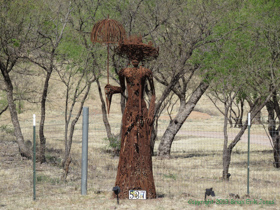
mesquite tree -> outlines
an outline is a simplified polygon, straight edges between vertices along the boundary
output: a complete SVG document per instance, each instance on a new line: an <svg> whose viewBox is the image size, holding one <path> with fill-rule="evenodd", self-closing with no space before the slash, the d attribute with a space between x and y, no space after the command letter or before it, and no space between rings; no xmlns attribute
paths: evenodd
<svg viewBox="0 0 280 210"><path fill-rule="evenodd" d="M43 16L37 19L37 27L33 32L37 39L33 41L32 51L28 51L25 57L38 66L44 71L46 75L41 96L41 112L39 128L40 150L40 161L41 163L46 161L45 157L46 139L44 133L44 128L46 113L46 102L48 94L49 85L49 81L57 63L60 62L57 60L58 54L58 48L65 32L66 25L68 24L72 8L71 7L71 1L69 4L57 3L53 4L51 3L43 2L38 9L40 9Z"/></svg>
<svg viewBox="0 0 280 210"><path fill-rule="evenodd" d="M267 62L267 74L271 77L270 84L265 87L269 87L269 89L274 90L272 98L267 102L266 106L268 113L268 130L273 143L273 147L274 167L280 168L280 137L279 133L280 129L280 126L276 127L276 119L280 119L279 93L279 80L280 76L279 72L280 64L280 45L279 47L280 39L280 6L279 2L265 2L261 1L258 4L256 16L259 21L254 24L256 31L259 35L261 40L261 47L266 53L264 58Z"/></svg>
<svg viewBox="0 0 280 210"><path fill-rule="evenodd" d="M24 143L24 139L18 118L18 113L17 113L14 95L14 85L11 76L12 71L24 60L22 59L24 52L29 49L30 40L30 36L33 32L34 26L34 17L37 12L34 6L35 2L31 1L27 2L17 1L9 1L1 0L0 4L0 65L1 75L4 81L8 104L9 109L12 123L14 127L15 136L16 136L19 147L20 154L28 158L32 158L32 154L29 148L26 147Z"/></svg>
<svg viewBox="0 0 280 210"><path fill-rule="evenodd" d="M85 57L81 57L85 62L79 62L79 66L72 64L73 60L69 63L65 63L64 65L57 69L57 73L58 73L62 83L64 84L66 89L65 94L65 108L64 106L65 112L64 111L65 119L65 123L64 136L65 150L64 159L62 164L64 168L64 172L63 178L66 179L69 170L69 166L71 162L71 155L70 155L73 139L76 124L80 117L82 110L84 104L89 94L90 89L92 84L96 79L95 75L91 69L92 67L89 62L90 61L89 57L91 56L83 54L82 52L80 56L85 55ZM75 117L72 119L73 114Z"/></svg>
<svg viewBox="0 0 280 210"><path fill-rule="evenodd" d="M223 42L223 46L220 51L219 58L216 63L217 69L216 77L213 83L217 85L211 87L220 93L215 96L223 96L224 102L224 137L223 160L223 171L222 176L224 180L228 180L228 175L232 151L235 146L240 140L247 128L248 120L243 124L238 133L232 141L228 138L227 131L228 127L227 123L229 115L229 111L234 99L238 94L242 94L246 101L250 102L251 120L255 118L264 106L267 106L269 117L269 130L274 142L274 153L275 163L279 160L277 129L275 127L274 110L276 114L278 109L276 95L280 84L279 81L280 76L277 70L278 63L277 58L279 55L279 47L274 41L279 40L279 30L274 30L280 27L275 23L275 19L279 19L279 15L276 15L275 6L272 2L259 1L255 5L248 2L241 5L240 11L244 15L241 17L237 15L235 21L245 21L246 25L231 35L229 39ZM270 27L274 27L272 31Z"/></svg>
<svg viewBox="0 0 280 210"><path fill-rule="evenodd" d="M215 30L222 20L223 16L231 6L229 3L221 4L215 1L208 3L199 1L197 2L183 2L179 5L173 5L177 7L161 29L156 31L152 34L154 38L159 44L161 51L159 59L153 69L155 79L164 86L164 91L157 102L156 109L156 117L158 117L158 112L163 102L172 91L179 98L179 108L175 117L171 120L162 137L158 150L158 156L170 156L171 146L175 136L190 114L201 97L207 89L212 78L215 74L212 67L207 65L207 60L209 55L217 50L215 44L225 37L230 31L218 34ZM191 94L186 93L191 90Z"/></svg>
<svg viewBox="0 0 280 210"><path fill-rule="evenodd" d="M110 1L106 2L105 1L85 0L87 1L74 0L73 3L74 9L73 14L76 20L71 22L72 26L77 32L78 30L81 41L81 45L88 51L91 58L91 62L93 65L93 74L95 74L96 81L97 85L97 89L99 97L101 104L101 109L103 118L103 122L105 127L108 139L113 139L114 135L111 131L111 127L108 119L105 101L104 98L104 92L101 91L105 88L101 87L100 80L102 75L101 70L103 67L105 70L105 59L104 49L101 48L100 44L93 44L90 40L90 33L94 24L98 21L104 19L109 14L110 6ZM108 13L105 13L106 9ZM112 17L112 15L109 16Z"/></svg>

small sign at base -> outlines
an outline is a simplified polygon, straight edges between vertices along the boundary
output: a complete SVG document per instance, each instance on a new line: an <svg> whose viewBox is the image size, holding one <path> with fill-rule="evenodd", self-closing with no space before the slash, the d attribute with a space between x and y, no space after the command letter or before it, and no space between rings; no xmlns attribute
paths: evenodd
<svg viewBox="0 0 280 210"><path fill-rule="evenodd" d="M144 190L130 190L129 193L129 199L146 199L146 191Z"/></svg>

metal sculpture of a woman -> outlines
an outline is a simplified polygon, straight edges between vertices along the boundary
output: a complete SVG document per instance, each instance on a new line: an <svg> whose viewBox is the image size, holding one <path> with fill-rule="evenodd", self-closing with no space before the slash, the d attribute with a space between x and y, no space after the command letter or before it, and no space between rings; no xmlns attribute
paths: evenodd
<svg viewBox="0 0 280 210"><path fill-rule="evenodd" d="M153 176L152 165L152 159L150 143L150 136L153 123L155 103L155 93L152 72L148 69L138 65L140 61L152 59L158 57L158 49L154 48L150 42L148 45L142 43L142 37L135 36L122 41L119 45L117 49L118 54L127 56L130 60L133 66L120 70L119 75L120 87L109 85L109 84L105 86L106 95L107 94L111 96L116 93L124 93L125 89L125 79L127 84L128 98L122 119L122 130L121 147L116 181L115 185L120 187L120 191L119 198L128 198L129 194L129 190L142 190L146 191L146 198L156 198L156 193ZM148 110L144 99L143 94L144 86L146 81L148 81L152 93Z"/></svg>

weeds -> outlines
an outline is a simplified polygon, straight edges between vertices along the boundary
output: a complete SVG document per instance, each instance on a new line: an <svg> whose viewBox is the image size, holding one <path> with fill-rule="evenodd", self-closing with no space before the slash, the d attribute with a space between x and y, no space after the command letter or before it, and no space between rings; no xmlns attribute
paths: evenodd
<svg viewBox="0 0 280 210"><path fill-rule="evenodd" d="M61 181L60 179L56 178L51 178L50 176L44 175L37 175L37 183L48 183L52 185L56 185L60 183Z"/></svg>
<svg viewBox="0 0 280 210"><path fill-rule="evenodd" d="M104 138L105 141L109 141L109 145L106 150L106 151L110 151L111 149L111 151L114 156L118 156L120 151L121 143L121 142L118 135L116 136L115 136L111 138Z"/></svg>
<svg viewBox="0 0 280 210"><path fill-rule="evenodd" d="M47 162L48 162L56 166L61 166L62 164L62 158L58 157L55 156L49 153L46 153L45 157L46 157Z"/></svg>
<svg viewBox="0 0 280 210"><path fill-rule="evenodd" d="M15 136L14 135L14 128L12 126L8 125L1 125L0 128L0 132L6 133L7 134Z"/></svg>
<svg viewBox="0 0 280 210"><path fill-rule="evenodd" d="M166 178L174 180L176 180L176 175L170 173L168 174L163 174L163 177Z"/></svg>

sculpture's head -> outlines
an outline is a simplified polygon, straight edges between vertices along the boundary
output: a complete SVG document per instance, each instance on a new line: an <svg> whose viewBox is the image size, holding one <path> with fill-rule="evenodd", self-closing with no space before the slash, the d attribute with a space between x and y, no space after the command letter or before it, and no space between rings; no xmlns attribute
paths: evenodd
<svg viewBox="0 0 280 210"><path fill-rule="evenodd" d="M140 62L136 59L133 59L135 60L131 60L133 61L131 62L134 67L138 67L139 63Z"/></svg>

